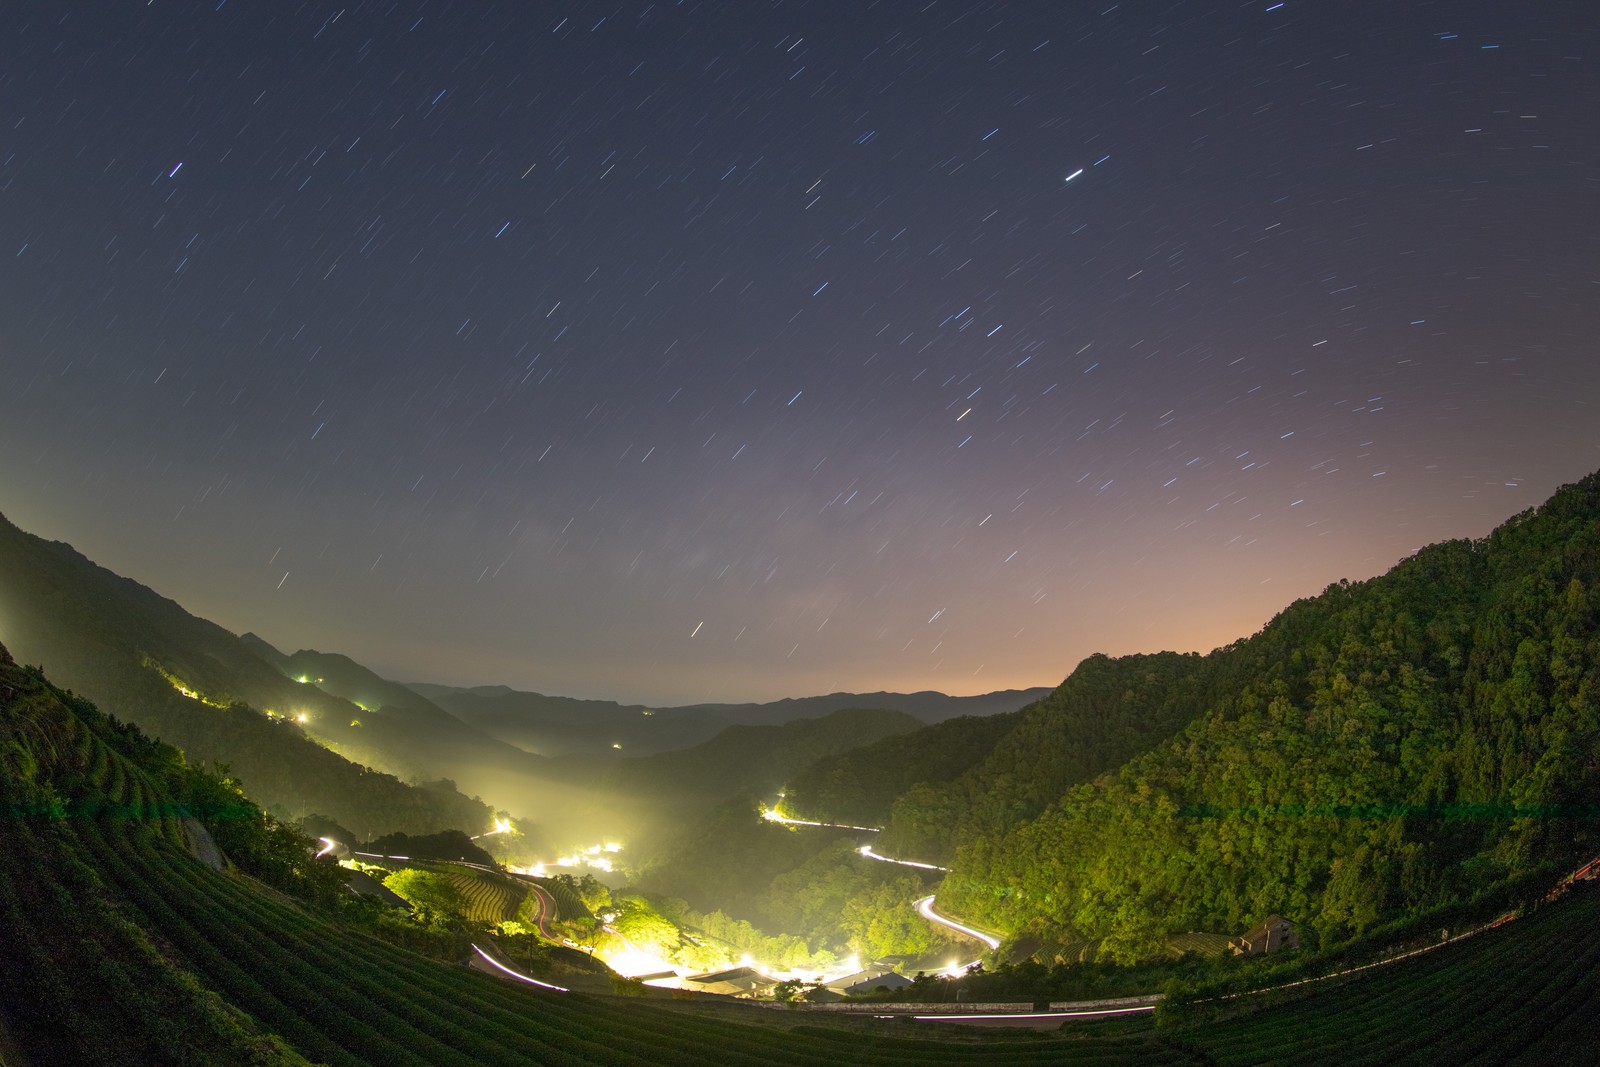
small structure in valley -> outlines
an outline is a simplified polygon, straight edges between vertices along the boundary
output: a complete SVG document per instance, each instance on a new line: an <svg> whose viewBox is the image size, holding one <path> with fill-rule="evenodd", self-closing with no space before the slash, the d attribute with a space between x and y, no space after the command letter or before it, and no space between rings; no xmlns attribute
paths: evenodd
<svg viewBox="0 0 1600 1067"><path fill-rule="evenodd" d="M755 996L768 991L777 984L776 980L748 966L743 966L727 970L684 978L685 988L733 996Z"/></svg>
<svg viewBox="0 0 1600 1067"><path fill-rule="evenodd" d="M826 988L834 992L848 996L873 992L881 988L892 991L914 985L913 980L887 968L874 967L840 977L826 983Z"/></svg>
<svg viewBox="0 0 1600 1067"><path fill-rule="evenodd" d="M1299 938L1295 924L1279 915L1272 915L1244 934L1230 939L1229 945L1234 954L1245 955L1265 954L1299 947Z"/></svg>

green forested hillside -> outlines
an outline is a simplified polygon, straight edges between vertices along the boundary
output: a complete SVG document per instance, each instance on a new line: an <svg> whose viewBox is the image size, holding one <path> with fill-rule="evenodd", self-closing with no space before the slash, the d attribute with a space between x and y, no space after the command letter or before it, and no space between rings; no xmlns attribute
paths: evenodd
<svg viewBox="0 0 1600 1067"><path fill-rule="evenodd" d="M886 849L950 864L958 841L987 839L1045 810L1069 789L1119 765L1176 732L1214 693L1221 680L1215 660L1193 654L1164 653L1113 658L1091 655L1052 693L1019 713L1013 727L997 738L982 759L951 781L927 780L896 797L884 837Z"/></svg>
<svg viewBox="0 0 1600 1067"><path fill-rule="evenodd" d="M887 824L873 844L885 854L939 864L950 864L958 842L988 840L1044 810L1065 792L1173 735L1220 681L1215 659L1166 653L1118 658L1090 656L1055 692L1017 712L980 718L957 718L816 761L790 775L780 810L791 817L866 826ZM916 955L932 947L926 927L899 921L909 901L932 890L931 872L875 863L858 855L859 836L756 823L753 797L724 806L671 839L669 853L644 879L651 888L709 909L713 902L762 926L826 943L846 939L884 955Z"/></svg>
<svg viewBox="0 0 1600 1067"><path fill-rule="evenodd" d="M493 814L486 805L448 789L417 790L390 773L381 773L332 752L305 736L361 732L348 724L362 712L353 704L285 677L231 633L192 615L144 586L96 566L67 545L33 538L0 517L0 639L27 661L44 664L55 679L103 705L110 712L183 749L193 763L225 763L261 802L291 818L318 812L367 835L396 829L417 832L488 825ZM403 771L429 771L419 762Z"/></svg>
<svg viewBox="0 0 1600 1067"><path fill-rule="evenodd" d="M946 785L989 755L998 741L1016 728L1026 712L1022 710L986 716L960 716L912 733L886 738L873 744L814 761L788 778L781 810L788 817L877 827L888 821L894 801L913 786L924 783Z"/></svg>
<svg viewBox="0 0 1600 1067"><path fill-rule="evenodd" d="M1177 929L1236 930L1275 911L1297 920L1310 941L1340 939L1386 921L1452 907L1503 882L1596 847L1600 786L1600 476L1591 476L1476 542L1455 541L1426 548L1376 580L1338 584L1285 610L1258 635L1205 657L1187 657L1166 687L1182 730L1109 774L1064 791L1038 815L1002 827L1007 798L1039 799L1033 784L1058 775L1062 761L1041 737L990 764L1008 770L988 794L957 794L946 821L956 829L956 861L939 899L959 913L1012 930L1049 924L1101 939L1110 958L1133 960L1156 954L1162 934Z"/></svg>
<svg viewBox="0 0 1600 1067"><path fill-rule="evenodd" d="M1309 944L1333 943L1384 925L1452 921L1478 899L1596 847L1600 806L1600 489L1592 476L1482 539L1433 545L1371 582L1343 583L1291 606L1255 636L1209 654L1090 657L1050 696L1008 717L945 723L816 762L791 776L782 809L791 816L870 825L889 815L879 850L953 867L938 893L941 905L968 919L1045 943L1091 944L1107 959L1130 962L1162 956L1170 935L1190 930L1236 933L1274 912L1293 918ZM790 932L811 932L810 915L839 911L846 898L815 887L846 887L860 873L847 845L749 823L749 813L730 808L676 840L677 859L650 874L667 890L701 901L716 887L748 917Z"/></svg>

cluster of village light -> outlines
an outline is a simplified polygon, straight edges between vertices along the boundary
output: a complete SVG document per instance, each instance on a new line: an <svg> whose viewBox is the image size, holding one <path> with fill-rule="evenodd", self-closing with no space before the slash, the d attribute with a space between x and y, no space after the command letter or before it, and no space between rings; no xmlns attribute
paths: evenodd
<svg viewBox="0 0 1600 1067"><path fill-rule="evenodd" d="M593 952L616 972L626 977L651 976L647 984L682 988L691 971L665 958L651 946L641 946L622 937L610 924L614 916L602 913L599 917L607 930L622 941L621 949L596 948ZM775 981L791 981L803 984L826 984L860 971L862 965L858 955L852 955L828 969L784 968L763 964L746 953L738 962L739 966L748 967ZM528 868L508 868L537 877L549 877L551 867L577 868L587 866L609 873L615 868L609 856L622 850L615 842L588 847L563 856L550 866L540 862ZM764 820L795 826L823 826L877 834L881 828L799 820L782 815L776 808L763 806L760 813ZM932 911L930 897L915 903L919 913L932 922L978 937L993 946L996 942L988 936L946 920ZM864 844L858 850L862 856L879 861L933 870L946 870L940 866L883 856ZM975 961L952 958L938 975L953 978L961 977Z"/></svg>
<svg viewBox="0 0 1600 1067"><path fill-rule="evenodd" d="M598 916L604 929L621 943L621 948L592 947L588 949L620 976L646 979L646 984L689 989L692 970L669 960L652 945L642 945L628 940L612 924L617 914L603 911ZM743 966L775 982L793 982L805 985L826 985L861 971L860 956L853 954L829 968L785 968L762 963L746 953L735 964L730 956L725 966ZM542 878L568 870L591 868L608 874L616 870L613 858L624 849L619 842L605 842L573 850L552 863L538 862L526 867L507 864L506 871ZM926 919L995 944L991 938L932 913L932 897L917 901L915 906ZM518 832L512 819L496 815L491 829L475 836L474 840ZM962 976L973 963L951 959L940 975L953 978ZM768 820L799 825L836 825L793 820L778 814L775 810L763 808L761 815ZM875 854L866 845L859 850L863 856L888 862L902 862ZM323 837L321 855L329 854L338 846ZM848 827L855 830L875 832L875 827ZM933 867L912 861L909 865ZM405 857L372 857L398 859Z"/></svg>
<svg viewBox="0 0 1600 1067"><path fill-rule="evenodd" d="M587 866L608 873L614 872L615 866L609 856L621 852L622 846L617 843L605 843L598 845L594 845L569 855L562 856L556 860L556 866L573 868Z"/></svg>
<svg viewBox="0 0 1600 1067"><path fill-rule="evenodd" d="M561 873L560 868L576 869L586 867L611 874L615 869L615 863L611 857L622 851L623 845L615 842L606 842L579 849L569 854L563 855L552 862L537 862L527 867L508 864L506 868L509 872L541 878ZM497 819L495 833L502 832L499 827L503 821L510 828L510 821Z"/></svg>
<svg viewBox="0 0 1600 1067"><path fill-rule="evenodd" d="M649 978L646 984L665 987L694 988L686 980L692 972L645 947L625 941L625 947L619 950L597 949L594 954L623 977L659 976ZM794 982L804 985L825 985L862 971L860 956L853 954L827 969L798 968L788 969L763 964L746 953L738 961L738 965L749 968L776 982ZM962 977L975 961L961 962L952 958L938 976L956 978Z"/></svg>
<svg viewBox="0 0 1600 1067"><path fill-rule="evenodd" d="M685 980L695 972L671 961L649 948L624 940L624 948L617 950L597 949L594 954L620 975L631 978L650 976L645 984L671 988L695 988ZM776 982L792 981L805 985L824 984L859 972L862 966L859 956L853 954L827 969L785 969L764 964L744 953L735 965L749 968ZM950 974L955 977L962 973L952 961Z"/></svg>

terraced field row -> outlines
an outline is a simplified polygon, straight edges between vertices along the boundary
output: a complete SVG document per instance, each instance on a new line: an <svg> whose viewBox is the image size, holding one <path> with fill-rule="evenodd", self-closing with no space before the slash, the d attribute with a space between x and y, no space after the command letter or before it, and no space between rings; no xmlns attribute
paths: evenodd
<svg viewBox="0 0 1600 1067"><path fill-rule="evenodd" d="M160 786L76 716L66 712L55 699L42 692L22 696L7 707L8 728L16 733L16 739L47 764L41 771L47 779L63 776L80 780L87 786L79 792L74 804L127 817L156 819L175 842L182 839L172 808Z"/></svg>
<svg viewBox="0 0 1600 1067"><path fill-rule="evenodd" d="M1198 932L1190 932L1169 937L1166 943L1167 948L1177 956L1189 952L1212 956L1224 954L1228 951L1229 938L1221 934Z"/></svg>
<svg viewBox="0 0 1600 1067"><path fill-rule="evenodd" d="M1520 920L1409 961L1364 973L1340 987L1320 989L1304 999L1191 1032L1192 1040L1221 1065L1410 1063L1465 1064L1541 1064L1574 1062L1573 1051L1587 1048L1591 1063L1600 1053L1593 1043L1600 1014L1600 891L1585 888Z"/></svg>
<svg viewBox="0 0 1600 1067"><path fill-rule="evenodd" d="M792 1032L782 1026L750 1025L633 1002L548 992L429 961L260 893L245 879L213 873L165 844L136 842L116 824L86 823L76 828L79 840L109 880L125 893L151 927L176 948L204 980L311 1059L337 1064L641 1064L836 1064L847 1047L850 1062L864 1065L992 1063L995 1048L987 1042L901 1039L856 1031ZM1017 1063L1187 1063L1192 1058L1149 1037L1006 1042L1006 1060Z"/></svg>
<svg viewBox="0 0 1600 1067"><path fill-rule="evenodd" d="M0 968L0 1002L16 1037L25 1043L32 1062L118 1065L130 1063L297 1063L304 1062L204 989L162 954L144 930L127 920L93 868L79 860L62 820L0 816L0 935L7 964ZM0 779L0 812L15 797Z"/></svg>
<svg viewBox="0 0 1600 1067"><path fill-rule="evenodd" d="M449 868L450 881L462 894L466 904L465 917L473 921L495 923L515 918L522 902L528 894L528 888L505 876L486 872Z"/></svg>

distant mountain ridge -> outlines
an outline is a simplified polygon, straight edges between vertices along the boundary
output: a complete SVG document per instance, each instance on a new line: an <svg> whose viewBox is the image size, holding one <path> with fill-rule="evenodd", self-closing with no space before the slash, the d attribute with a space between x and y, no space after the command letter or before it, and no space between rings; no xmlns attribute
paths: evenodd
<svg viewBox="0 0 1600 1067"><path fill-rule="evenodd" d="M288 655L253 633L237 636L138 583L97 566L70 546L33 537L0 518L0 640L107 710L182 748L193 761L226 763L255 798L286 817L323 815L367 837L390 831L486 830L494 807L559 829L565 840L603 833L661 830L661 820L694 813L743 789L771 790L806 761L920 727L920 720L896 710L860 707L860 698L845 696L691 711L682 730L675 712L617 708L612 717L660 727L647 735L664 753L645 745L612 748L616 722L589 723L598 702L560 701L566 723L591 740L586 751L555 760L526 750L456 716L417 690L385 679L342 654L303 649ZM926 713L959 699L933 694L914 697ZM790 717L812 726L788 728Z"/></svg>
<svg viewBox="0 0 1600 1067"><path fill-rule="evenodd" d="M962 716L985 716L1015 711L1051 693L1050 687L998 691L964 698L931 691L911 693L839 693L758 703L709 703L664 707L548 695L500 686L455 687L410 681L408 688L464 721L503 740L541 754L604 753L618 745L624 754L645 755L699 745L731 725L779 725L796 720L819 718L844 709L865 708L899 711L929 725Z"/></svg>

